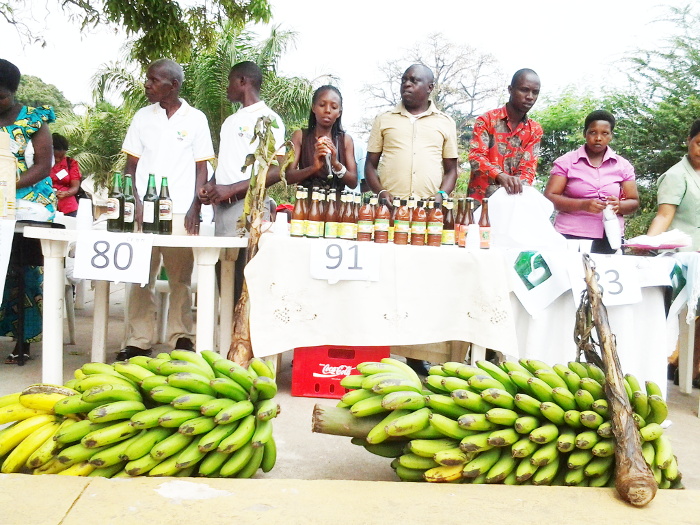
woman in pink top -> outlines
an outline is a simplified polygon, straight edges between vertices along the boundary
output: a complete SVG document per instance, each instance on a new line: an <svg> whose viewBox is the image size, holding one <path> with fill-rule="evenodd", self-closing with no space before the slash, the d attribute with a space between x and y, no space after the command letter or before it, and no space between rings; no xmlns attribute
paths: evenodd
<svg viewBox="0 0 700 525"><path fill-rule="evenodd" d="M619 218L621 229L624 233L622 216L634 213L640 204L636 185L634 169L628 161L614 152L608 145L612 138L615 121L614 115L606 111L599 110L591 112L586 118L584 128L585 145L560 157L555 161L544 194L548 199L552 201L557 212L554 225L556 230L569 239L593 240L591 253L614 253L605 235L603 221L603 210L609 205Z"/></svg>

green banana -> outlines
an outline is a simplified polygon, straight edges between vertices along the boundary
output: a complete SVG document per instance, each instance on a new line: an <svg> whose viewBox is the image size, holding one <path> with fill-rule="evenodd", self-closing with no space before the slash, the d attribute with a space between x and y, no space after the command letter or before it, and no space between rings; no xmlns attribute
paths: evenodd
<svg viewBox="0 0 700 525"><path fill-rule="evenodd" d="M638 390L633 392L631 403L634 411L642 417L646 419L649 415L650 409L649 401L647 393L644 391Z"/></svg>
<svg viewBox="0 0 700 525"><path fill-rule="evenodd" d="M86 447L81 443L77 443L64 449L57 454L56 460L65 467L67 467L88 460L92 456L107 447L102 447L90 448Z"/></svg>
<svg viewBox="0 0 700 525"><path fill-rule="evenodd" d="M585 478L584 468L577 468L575 469L567 469L565 476L565 484L568 486L576 486L583 482Z"/></svg>
<svg viewBox="0 0 700 525"><path fill-rule="evenodd" d="M112 369L115 375L105 374L107 373L100 373L89 375L78 381L75 389L80 392L83 393L93 387L105 384L120 384L127 387L135 387L136 385L131 381L117 373Z"/></svg>
<svg viewBox="0 0 700 525"><path fill-rule="evenodd" d="M644 441L646 442L642 442L642 455L645 461L650 467L655 464L655 456L656 452L652 442L648 441Z"/></svg>
<svg viewBox="0 0 700 525"><path fill-rule="evenodd" d="M135 414L146 409L145 405L139 401L115 401L117 402L108 403L93 409L87 414L88 419L97 423L129 419Z"/></svg>
<svg viewBox="0 0 700 525"><path fill-rule="evenodd" d="M508 453L504 450L496 463L490 468L486 474L486 483L500 483L510 474L515 471L516 463L515 459Z"/></svg>
<svg viewBox="0 0 700 525"><path fill-rule="evenodd" d="M147 473L148 476L156 477L161 476L166 476L171 477L176 475L181 469L177 467L177 456L172 456L162 461L150 469Z"/></svg>
<svg viewBox="0 0 700 525"><path fill-rule="evenodd" d="M168 384L163 386L156 386L149 391L149 396L156 402L164 404L168 404L178 397L192 393L191 391L184 389L175 387Z"/></svg>
<svg viewBox="0 0 700 525"><path fill-rule="evenodd" d="M572 361L567 363L568 367L581 378L588 377L588 371L586 367L580 362L576 361Z"/></svg>
<svg viewBox="0 0 700 525"><path fill-rule="evenodd" d="M612 425L610 421L605 421L607 422L604 422L597 428L596 433L603 438L609 438L613 436L612 429Z"/></svg>
<svg viewBox="0 0 700 525"><path fill-rule="evenodd" d="M528 382L529 378L534 377L528 372L523 372L518 370L514 370L507 373L512 383L516 385L518 391L526 394L531 395L531 391Z"/></svg>
<svg viewBox="0 0 700 525"><path fill-rule="evenodd" d="M615 459L614 456L607 456L603 457L595 457L585 465L584 470L584 474L588 477L596 477L601 476L612 468Z"/></svg>
<svg viewBox="0 0 700 525"><path fill-rule="evenodd" d="M101 467L96 468L88 474L88 477L99 477L110 478L115 477L113 476L124 469L126 462L122 461L114 465L106 467Z"/></svg>
<svg viewBox="0 0 700 525"><path fill-rule="evenodd" d="M274 379L269 378L265 376L259 376L253 380L253 384L254 388L258 392L260 400L268 399L272 399L277 393L278 389L277 384Z"/></svg>
<svg viewBox="0 0 700 525"><path fill-rule="evenodd" d="M264 420L255 419L255 429L253 434L251 438L251 442L254 448L258 448L263 446L272 436L273 426L273 422L270 420Z"/></svg>
<svg viewBox="0 0 700 525"><path fill-rule="evenodd" d="M162 416L173 409L170 405L161 405L153 408L141 411L131 416L130 421L133 426L138 429L146 429L158 426L158 419Z"/></svg>
<svg viewBox="0 0 700 525"><path fill-rule="evenodd" d="M371 388L372 392L382 395L385 395L394 392L414 391L417 393L422 393L422 386L417 386L411 379L398 377L384 379L376 384Z"/></svg>
<svg viewBox="0 0 700 525"><path fill-rule="evenodd" d="M231 434L221 441L217 449L221 452L229 453L237 450L247 443L250 442L256 429L255 423L256 419L252 414L241 419L236 429Z"/></svg>
<svg viewBox="0 0 700 525"><path fill-rule="evenodd" d="M142 401L141 393L134 387L111 383L95 386L83 392L82 397L83 401L90 403L99 403L104 404L119 401Z"/></svg>
<svg viewBox="0 0 700 525"><path fill-rule="evenodd" d="M400 391L398 392L393 392L385 395L382 400L382 407L388 410L397 410L401 409L416 410L423 408L426 404L424 394L412 391Z"/></svg>
<svg viewBox="0 0 700 525"><path fill-rule="evenodd" d="M353 404L350 410L351 414L356 417L364 417L382 413L387 411L382 405L383 396L374 393L374 396L366 399L363 399Z"/></svg>
<svg viewBox="0 0 700 525"><path fill-rule="evenodd" d="M507 428L503 429L497 430L492 431L487 441L488 444L497 447L503 447L510 446L517 442L520 438L520 435L512 428Z"/></svg>
<svg viewBox="0 0 700 525"><path fill-rule="evenodd" d="M124 470L128 475L133 477L143 475L147 473L162 461L162 459L157 459L150 455L146 455L138 459L129 462L125 465Z"/></svg>
<svg viewBox="0 0 700 525"><path fill-rule="evenodd" d="M590 378L582 378L580 384L581 389L588 391L592 395L594 400L597 399L605 398L605 394L604 389L600 382L595 379L588 377Z"/></svg>
<svg viewBox="0 0 700 525"><path fill-rule="evenodd" d="M205 416L217 416L218 412L235 404L238 401L228 398L216 398L212 400L201 405L200 410L201 414Z"/></svg>
<svg viewBox="0 0 700 525"><path fill-rule="evenodd" d="M103 423L95 423L87 419L79 421L67 426L62 426L56 433L53 439L58 443L62 445L71 444L79 441L87 434L95 430L109 426L111 423L107 422Z"/></svg>
<svg viewBox="0 0 700 525"><path fill-rule="evenodd" d="M439 413L447 417L450 417L456 419L463 415L468 414L470 410L459 405L453 397L447 395L437 394L431 394L424 397L427 408L431 408L431 411Z"/></svg>
<svg viewBox="0 0 700 525"><path fill-rule="evenodd" d="M405 452L406 442L402 440L392 441L387 441L375 444L368 443L364 438L352 438L351 443L359 446L363 446L367 451L378 456L388 458L396 458Z"/></svg>
<svg viewBox="0 0 700 525"><path fill-rule="evenodd" d="M466 409L471 412L484 413L494 406L484 400L481 395L465 389L459 389L452 392L451 396L455 403L461 407Z"/></svg>
<svg viewBox="0 0 700 525"><path fill-rule="evenodd" d="M581 388L575 392L575 400L578 406L578 409L582 411L591 409L592 405L596 400L591 393L587 390Z"/></svg>
<svg viewBox="0 0 700 525"><path fill-rule="evenodd" d="M401 481L410 482L421 482L425 480L423 475L425 471L423 470L411 469L404 467L401 465L397 465L395 469L395 474L399 477Z"/></svg>
<svg viewBox="0 0 700 525"><path fill-rule="evenodd" d="M564 410L568 410L577 409L577 405L575 397L573 393L567 388L557 387L552 389L552 397L554 402Z"/></svg>
<svg viewBox="0 0 700 525"><path fill-rule="evenodd" d="M466 478L474 478L485 474L494 466L501 456L503 450L503 455L509 455L507 451L497 447L479 453L475 458L465 465L462 472L462 476Z"/></svg>
<svg viewBox="0 0 700 525"><path fill-rule="evenodd" d="M186 361L193 364L199 368L201 373L210 379L214 379L215 375L214 371L209 362L200 353L179 349L175 349L170 352L171 361Z"/></svg>
<svg viewBox="0 0 700 525"><path fill-rule="evenodd" d="M168 376L178 373L192 373L206 377L209 379L213 379L215 377L213 373L209 373L197 364L187 361L179 359L171 359L159 364L158 369L158 374ZM211 369L207 364L207 368L211 370Z"/></svg>
<svg viewBox="0 0 700 525"><path fill-rule="evenodd" d="M249 396L247 391L237 382L227 376L225 377L220 377L210 380L209 384L217 394L236 401L240 401L247 400Z"/></svg>
<svg viewBox="0 0 700 525"><path fill-rule="evenodd" d="M402 376L410 377L403 368L396 365L399 361L395 360L395 363L386 363L374 361L369 361L356 364L356 370L365 376L367 376L383 373L390 373Z"/></svg>
<svg viewBox="0 0 700 525"><path fill-rule="evenodd" d="M575 429L579 429L583 427L581 420L581 412L577 410L569 410L565 412L564 417L565 423L570 427Z"/></svg>
<svg viewBox="0 0 700 525"><path fill-rule="evenodd" d="M534 452L530 458L530 462L534 465L541 467L550 464L559 458L559 451L557 447L558 441L554 440L541 446Z"/></svg>
<svg viewBox="0 0 700 525"><path fill-rule="evenodd" d="M501 365L502 368L508 372L519 372L527 374L528 376L532 376L532 373L528 369L518 362L510 360L505 360Z"/></svg>
<svg viewBox="0 0 700 525"><path fill-rule="evenodd" d="M654 382L652 381L645 381L645 388L648 395L649 396L655 395L660 397L663 398L663 393L659 386Z"/></svg>
<svg viewBox="0 0 700 525"><path fill-rule="evenodd" d="M575 440L577 449L592 449L595 445L601 439L599 435L593 430L588 430L578 433Z"/></svg>
<svg viewBox="0 0 700 525"><path fill-rule="evenodd" d="M59 415L69 415L74 414L87 413L103 404L104 403L88 403L82 399L82 394L77 394L65 397L56 402L54 406L54 412Z"/></svg>
<svg viewBox="0 0 700 525"><path fill-rule="evenodd" d="M173 429L158 427L154 427L145 430L133 438L129 439L129 443L120 456L120 460L127 461L138 459L150 453L154 446L173 434Z"/></svg>
<svg viewBox="0 0 700 525"><path fill-rule="evenodd" d="M215 450L208 453L198 465L198 473L203 476L211 477L215 477L222 465L231 457L232 453L223 453Z"/></svg>
<svg viewBox="0 0 700 525"><path fill-rule="evenodd" d="M613 439L600 439L591 450L594 455L600 457L607 457L611 456L615 454L615 443Z"/></svg>
<svg viewBox="0 0 700 525"><path fill-rule="evenodd" d="M276 417L280 412L280 406L273 398L268 400L263 400L255 404L255 409L254 411L257 418L264 421L270 420Z"/></svg>
<svg viewBox="0 0 700 525"><path fill-rule="evenodd" d="M504 385L498 380L487 374L478 374L469 378L468 380L470 387L476 391L480 392L487 389L491 388L495 388L501 390L506 390Z"/></svg>
<svg viewBox="0 0 700 525"><path fill-rule="evenodd" d="M534 375L537 370L553 370L553 368L548 364L542 361L537 360L533 359L521 359L518 361Z"/></svg>
<svg viewBox="0 0 700 525"><path fill-rule="evenodd" d="M364 376L362 383L362 388L370 390L376 385L382 381L388 379L399 379L397 380L408 379L402 372L398 371L389 371L387 372L381 372L374 374Z"/></svg>
<svg viewBox="0 0 700 525"><path fill-rule="evenodd" d="M518 418L514 421L513 428L520 434L529 434L537 427L541 426L542 422L537 418L533 416L522 416Z"/></svg>
<svg viewBox="0 0 700 525"><path fill-rule="evenodd" d="M591 405L591 409L605 419L609 419L610 415L609 407L607 399L598 399Z"/></svg>
<svg viewBox="0 0 700 525"><path fill-rule="evenodd" d="M251 401L245 400L247 401L239 401L227 408L220 410L214 417L213 421L217 424L227 424L241 419L254 413L255 407Z"/></svg>
<svg viewBox="0 0 700 525"><path fill-rule="evenodd" d="M429 367L428 372L429 375L436 375L444 377L447 377L448 375L443 369L441 365L433 365Z"/></svg>
<svg viewBox="0 0 700 525"><path fill-rule="evenodd" d="M160 366L167 361L171 360L157 357L155 358L150 358L146 364L146 368L155 374L165 376L166 374L160 372Z"/></svg>
<svg viewBox="0 0 700 525"><path fill-rule="evenodd" d="M640 434L643 441L652 441L660 437L663 433L663 428L659 424L655 423L651 423L640 429Z"/></svg>
<svg viewBox="0 0 700 525"><path fill-rule="evenodd" d="M488 388L481 391L481 397L489 403L498 407L509 409L513 409L515 406L514 399L512 395L504 389L494 388Z"/></svg>
<svg viewBox="0 0 700 525"><path fill-rule="evenodd" d="M540 403L540 411L542 415L547 419L553 423L557 425L563 425L565 421L564 417L565 413L564 409L562 408L554 402L545 402Z"/></svg>
<svg viewBox="0 0 700 525"><path fill-rule="evenodd" d="M368 432L365 442L371 444L379 444L384 442L390 437L386 428L391 421L412 413L410 410L394 410L390 412Z"/></svg>
<svg viewBox="0 0 700 525"><path fill-rule="evenodd" d="M605 382L605 374L602 369L591 363L585 363L588 373L589 378L596 380L599 384L603 385Z"/></svg>
<svg viewBox="0 0 700 525"><path fill-rule="evenodd" d="M533 396L541 402L552 402L553 399L552 394L552 387L540 378L536 377L532 377L528 379L528 384Z"/></svg>
<svg viewBox="0 0 700 525"><path fill-rule="evenodd" d="M115 371L129 380L139 384L147 377L155 375L152 371L145 367L132 362L115 362L113 366Z"/></svg>
<svg viewBox="0 0 700 525"><path fill-rule="evenodd" d="M655 451L655 465L660 469L665 470L671 463L673 456L671 443L667 436L661 435L652 441Z"/></svg>
<svg viewBox="0 0 700 525"><path fill-rule="evenodd" d="M650 408L648 416L646 417L647 423L652 423L661 424L667 419L668 413L668 405L660 395L652 394L648 396L649 408Z"/></svg>
<svg viewBox="0 0 700 525"><path fill-rule="evenodd" d="M114 423L104 428L92 431L82 438L81 443L88 448L96 448L114 444L128 438L139 432L140 430L132 426L130 420L122 420Z"/></svg>
<svg viewBox="0 0 700 525"><path fill-rule="evenodd" d="M459 377L447 376L441 378L441 383L444 389L449 392L452 392L459 389L469 389L470 387L468 381Z"/></svg>
<svg viewBox="0 0 700 525"><path fill-rule="evenodd" d="M238 426L238 422L226 425L217 425L207 433L203 434L197 442L198 446L202 452L209 452L215 450L224 439L233 433Z"/></svg>
<svg viewBox="0 0 700 525"><path fill-rule="evenodd" d="M501 383L504 386L496 388L502 388L508 392L512 398L517 392L517 387L511 380L507 372L500 367L486 360L478 360L475 364L480 368L486 372L492 377Z"/></svg>
<svg viewBox="0 0 700 525"><path fill-rule="evenodd" d="M347 389L358 389L362 388L362 383L364 376L360 374L352 374L342 378L340 381L341 386Z"/></svg>
<svg viewBox="0 0 700 525"><path fill-rule="evenodd" d="M178 428L180 425L189 420L200 416L200 412L197 410L184 410L174 408L162 415L158 419L159 426L169 428Z"/></svg>
<svg viewBox="0 0 700 525"><path fill-rule="evenodd" d="M159 375L154 375L144 378L141 382L140 386L141 390L148 394L156 387L161 386L168 386L167 377Z"/></svg>
<svg viewBox="0 0 700 525"><path fill-rule="evenodd" d="M379 394L376 394L370 390L366 389L355 389L357 390L352 390L344 394L339 400L349 406L351 406L360 401L371 397L375 397Z"/></svg>
<svg viewBox="0 0 700 525"><path fill-rule="evenodd" d="M519 414L513 410L505 408L495 407L490 409L485 413L486 419L495 424L506 426L513 426L519 417Z"/></svg>
<svg viewBox="0 0 700 525"><path fill-rule="evenodd" d="M467 453L472 452L480 452L489 450L495 447L487 443L492 431L487 431L467 436L460 441L460 448Z"/></svg>
<svg viewBox="0 0 700 525"><path fill-rule="evenodd" d="M451 466L464 465L470 460L469 456L462 451L459 447L455 447L455 448L443 450L438 452L433 456L433 460L438 464L444 466Z"/></svg>
<svg viewBox="0 0 700 525"><path fill-rule="evenodd" d="M129 446L140 438L143 433L148 432L144 430L128 438L114 444L92 455L89 460L91 464L97 468L104 468L123 463L123 459L121 457Z"/></svg>
<svg viewBox="0 0 700 525"><path fill-rule="evenodd" d="M260 469L265 473L269 472L274 466L276 462L277 454L277 449L276 442L272 436L265 444L263 448L263 455L262 460L260 465Z"/></svg>
<svg viewBox="0 0 700 525"><path fill-rule="evenodd" d="M205 394L199 394L193 393L177 397L170 403L174 408L185 409L201 410L201 406L205 403L216 399L215 397Z"/></svg>
<svg viewBox="0 0 700 525"><path fill-rule="evenodd" d="M194 436L174 432L169 436L156 443L151 449L149 454L151 457L159 462L178 453L190 444L194 440Z"/></svg>
<svg viewBox="0 0 700 525"><path fill-rule="evenodd" d="M168 385L186 390L190 392L209 395L215 397L217 393L210 384L211 379L200 373L192 372L176 372L168 375Z"/></svg>
<svg viewBox="0 0 700 525"><path fill-rule="evenodd" d="M568 389L571 393L575 393L579 389L580 385L581 376L576 373L572 371L567 369L567 370L563 372L563 378L567 385Z"/></svg>
<svg viewBox="0 0 700 525"><path fill-rule="evenodd" d="M560 460L559 456L558 456L548 464L539 467L532 477L532 485L550 485L558 472Z"/></svg>
<svg viewBox="0 0 700 525"><path fill-rule="evenodd" d="M528 457L534 453L540 445L532 441L527 437L521 437L517 442L512 445L511 450L511 455L515 458L524 458Z"/></svg>
<svg viewBox="0 0 700 525"><path fill-rule="evenodd" d="M564 427L560 429L560 433L557 439L557 449L561 452L568 452L572 451L575 447L575 443L576 433L573 428L568 427Z"/></svg>
<svg viewBox="0 0 700 525"><path fill-rule="evenodd" d="M568 386L566 382L552 369L539 369L534 372L535 377L539 378L551 387L552 389L557 387L567 389L568 391Z"/></svg>
<svg viewBox="0 0 700 525"><path fill-rule="evenodd" d="M406 446L411 453L428 458L432 458L436 453L440 451L454 448L460 445L459 440L444 438L439 439L412 439Z"/></svg>
<svg viewBox="0 0 700 525"><path fill-rule="evenodd" d="M200 416L188 420L182 423L178 428L178 432L188 435L198 435L205 434L214 429L217 425L212 417L204 416Z"/></svg>
<svg viewBox="0 0 700 525"><path fill-rule="evenodd" d="M232 477L239 473L248 463L253 456L255 450L250 442L248 442L233 452L225 463L221 467L219 473L221 477Z"/></svg>
<svg viewBox="0 0 700 525"><path fill-rule="evenodd" d="M466 430L481 432L494 430L498 428L498 425L488 420L485 414L477 414L465 414L459 417L457 421L460 427Z"/></svg>
<svg viewBox="0 0 700 525"><path fill-rule="evenodd" d="M435 375L429 375L425 378L424 387L431 392L438 394L450 395L450 391L441 383L445 376Z"/></svg>
<svg viewBox="0 0 700 525"><path fill-rule="evenodd" d="M183 469L195 465L202 460L206 453L201 451L198 447L198 440L193 440L190 444L179 452L176 456L176 467L179 469Z"/></svg>
<svg viewBox="0 0 700 525"><path fill-rule="evenodd" d="M556 424L551 423L547 423L531 431L528 438L536 443L541 444L546 444L554 441L558 438L559 434L559 429Z"/></svg>
<svg viewBox="0 0 700 525"><path fill-rule="evenodd" d="M425 407L423 408L409 413L392 420L386 425L385 430L389 436L397 437L402 436L416 432L425 428L429 425L429 419L431 412L430 408Z"/></svg>
<svg viewBox="0 0 700 525"><path fill-rule="evenodd" d="M514 403L517 408L523 412L529 415L537 417L541 416L540 408L541 401L527 394L522 393L518 393L514 398Z"/></svg>
<svg viewBox="0 0 700 525"><path fill-rule="evenodd" d="M406 468L410 468L416 470L426 470L435 467L439 465L432 457L428 458L429 457L420 456L413 453L406 453L398 457L399 464Z"/></svg>
<svg viewBox="0 0 700 525"><path fill-rule="evenodd" d="M249 461L244 466L236 475L237 478L246 479L251 478L257 471L260 467L262 463L264 452L264 447L254 448L253 453Z"/></svg>
<svg viewBox="0 0 700 525"><path fill-rule="evenodd" d="M582 426L595 430L604 422L604 418L596 412L592 411L582 411L580 419Z"/></svg>
<svg viewBox="0 0 700 525"><path fill-rule="evenodd" d="M533 465L528 457L524 457L526 458L521 459L516 467L515 471L516 475L516 481L520 484L532 478L539 468L537 465Z"/></svg>

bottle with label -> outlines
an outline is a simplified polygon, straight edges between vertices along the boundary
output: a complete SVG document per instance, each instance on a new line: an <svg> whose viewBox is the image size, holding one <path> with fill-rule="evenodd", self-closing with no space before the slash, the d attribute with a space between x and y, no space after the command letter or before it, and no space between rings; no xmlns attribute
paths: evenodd
<svg viewBox="0 0 700 525"><path fill-rule="evenodd" d="M346 193L343 196L344 203L342 216L340 218L340 222L339 226L340 230L340 238L350 240L356 240L357 230L357 226L355 220L353 199L353 195L350 193Z"/></svg>
<svg viewBox="0 0 700 525"><path fill-rule="evenodd" d="M308 213L306 236L312 238L317 238L321 236L323 230L323 226L321 210L319 198L319 190L315 188L312 192L312 197L311 206Z"/></svg>
<svg viewBox="0 0 700 525"><path fill-rule="evenodd" d="M395 232L394 223L396 214L400 205L400 200L398 197L394 197L392 202L392 206L389 224L389 229L388 242L394 242L394 230Z"/></svg>
<svg viewBox="0 0 700 525"><path fill-rule="evenodd" d="M433 200L433 205L432 209L429 208L427 219L427 231L426 242L428 246L441 246L442 242L442 236L444 224L444 218L442 206L436 205Z"/></svg>
<svg viewBox="0 0 700 525"><path fill-rule="evenodd" d="M306 209L303 188L302 186L297 186L295 204L292 213L290 224L290 236L303 237L304 235L304 223L306 219Z"/></svg>
<svg viewBox="0 0 700 525"><path fill-rule="evenodd" d="M308 222L308 215L310 206L309 197L309 189L304 187L302 190L302 203L304 211L304 215L303 230L305 236L307 228Z"/></svg>
<svg viewBox="0 0 700 525"><path fill-rule="evenodd" d="M158 204L159 214L159 234L169 235L172 234L173 214L173 202L170 196L167 178L165 175L161 180L161 186Z"/></svg>
<svg viewBox="0 0 700 525"><path fill-rule="evenodd" d="M479 235L480 243L479 245L481 249L490 249L490 233L491 229L488 211L488 198L484 198L482 202L482 206L481 213L479 221Z"/></svg>
<svg viewBox="0 0 700 525"><path fill-rule="evenodd" d="M116 172L113 174L112 187L107 200L107 210L106 214L107 220L107 230L111 232L122 232L124 228L124 195L122 189L121 177L120 173Z"/></svg>
<svg viewBox="0 0 700 525"><path fill-rule="evenodd" d="M332 190L328 190L326 211L324 217L324 238L338 238L339 207L336 201L337 194L336 191L331 189Z"/></svg>
<svg viewBox="0 0 700 525"><path fill-rule="evenodd" d="M382 198L376 209L374 223L374 243L389 243L389 236L391 212L389 209L386 198Z"/></svg>
<svg viewBox="0 0 700 525"><path fill-rule="evenodd" d="M155 176L152 172L149 176L146 193L143 198L143 216L142 231L145 233L159 233L159 225L158 194L156 189Z"/></svg>
<svg viewBox="0 0 700 525"><path fill-rule="evenodd" d="M135 198L133 194L133 187L132 176L129 174L125 174L124 193L124 226L123 231L130 233L134 231L135 205Z"/></svg>
<svg viewBox="0 0 700 525"><path fill-rule="evenodd" d="M466 231L464 232L462 231L465 220L466 212L466 198L459 198L457 202L457 209L455 217L455 243L460 247L465 247L465 239Z"/></svg>
<svg viewBox="0 0 700 525"><path fill-rule="evenodd" d="M361 194L352 192L353 202L353 209L354 219L355 239L357 239L358 228L359 214L359 210L362 204L362 198Z"/></svg>
<svg viewBox="0 0 700 525"><path fill-rule="evenodd" d="M407 206L409 213L409 238L408 243L410 244L411 233L410 222L412 221L413 213L416 207L416 203L417 199L414 195L410 195L407 200Z"/></svg>
<svg viewBox="0 0 700 525"><path fill-rule="evenodd" d="M319 208L321 213L321 217L324 218L325 217L326 209L326 204L327 192L325 189L321 188L318 192L319 198ZM323 236L323 232L322 230L321 236Z"/></svg>
<svg viewBox="0 0 700 525"><path fill-rule="evenodd" d="M441 243L444 245L449 245L451 246L455 244L455 219L453 211L454 203L453 198L447 198L443 203L444 210L443 211L443 227Z"/></svg>
<svg viewBox="0 0 700 525"><path fill-rule="evenodd" d="M374 213L370 201L370 195L365 195L363 199L363 203L358 212L358 226L357 241L371 241L374 228Z"/></svg>
<svg viewBox="0 0 700 525"><path fill-rule="evenodd" d="M412 212L411 219L411 226L410 230L411 234L410 239L410 245L425 245L425 240L427 217L426 209L424 207L424 201L419 200Z"/></svg>
<svg viewBox="0 0 700 525"><path fill-rule="evenodd" d="M468 243L469 227L474 224L473 216L473 212L474 198L466 198L465 201L465 205L463 218L459 233L459 243L460 247L466 247Z"/></svg>
<svg viewBox="0 0 700 525"><path fill-rule="evenodd" d="M407 245L410 232L410 227L411 215L408 208L406 199L401 199L394 221L394 244L401 245Z"/></svg>

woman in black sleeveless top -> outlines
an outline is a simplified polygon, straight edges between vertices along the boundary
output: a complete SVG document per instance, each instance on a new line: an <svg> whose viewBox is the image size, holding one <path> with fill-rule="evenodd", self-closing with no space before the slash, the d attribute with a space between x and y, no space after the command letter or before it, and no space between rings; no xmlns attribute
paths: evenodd
<svg viewBox="0 0 700 525"><path fill-rule="evenodd" d="M308 188L316 186L320 188L342 190L347 186L353 189L357 184L357 170L354 154L354 147L352 137L344 131L341 124L342 106L342 97L337 87L325 85L318 88L314 93L307 129L294 131L291 139L295 150L295 160L287 171L286 178L288 183L301 185Z"/></svg>

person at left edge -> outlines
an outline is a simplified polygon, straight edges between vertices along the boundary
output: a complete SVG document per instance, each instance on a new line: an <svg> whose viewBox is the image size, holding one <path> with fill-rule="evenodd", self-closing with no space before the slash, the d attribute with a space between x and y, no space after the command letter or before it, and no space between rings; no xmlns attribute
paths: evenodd
<svg viewBox="0 0 700 525"><path fill-rule="evenodd" d="M47 220L52 222L56 209L56 198L49 175L51 164L51 136L48 125L56 119L53 109L47 106L39 107L24 106L14 98L21 78L20 70L9 61L0 58L0 131L10 134L10 147L17 161L18 171L16 186L16 199L29 201L45 209ZM25 293L20 297L19 275L7 275L0 311L0 334L17 340L16 350L6 358L5 364L17 364L20 350L25 359L29 359L30 343L42 341L42 308L43 268L38 264L23 265ZM15 235L11 250L15 253L23 239L22 235ZM18 333L18 315L24 315L24 327L23 334ZM26 156L30 145L34 148L33 162ZM32 261L41 260L41 253L38 249L38 254L33 254ZM25 255L32 250L28 242L25 246ZM24 264L28 261L19 261Z"/></svg>
<svg viewBox="0 0 700 525"><path fill-rule="evenodd" d="M201 203L196 194L207 179L207 161L215 157L206 115L190 106L179 94L184 78L183 68L177 63L168 59L160 59L151 63L146 71L145 94L151 104L136 112L125 137L122 149L127 155L125 173L133 175L137 225L141 226L143 210L142 199L146 192L148 173L156 174L156 186L160 187L160 177L167 176L173 205L173 235L198 234ZM156 308L154 288L161 261L167 273L170 290L167 339L170 346L179 349L194 350L193 318L190 286L194 261L191 248L153 247L148 286L142 287L132 284L129 295L128 336L124 349L117 354L117 360L123 360L135 355L150 355L156 329Z"/></svg>

